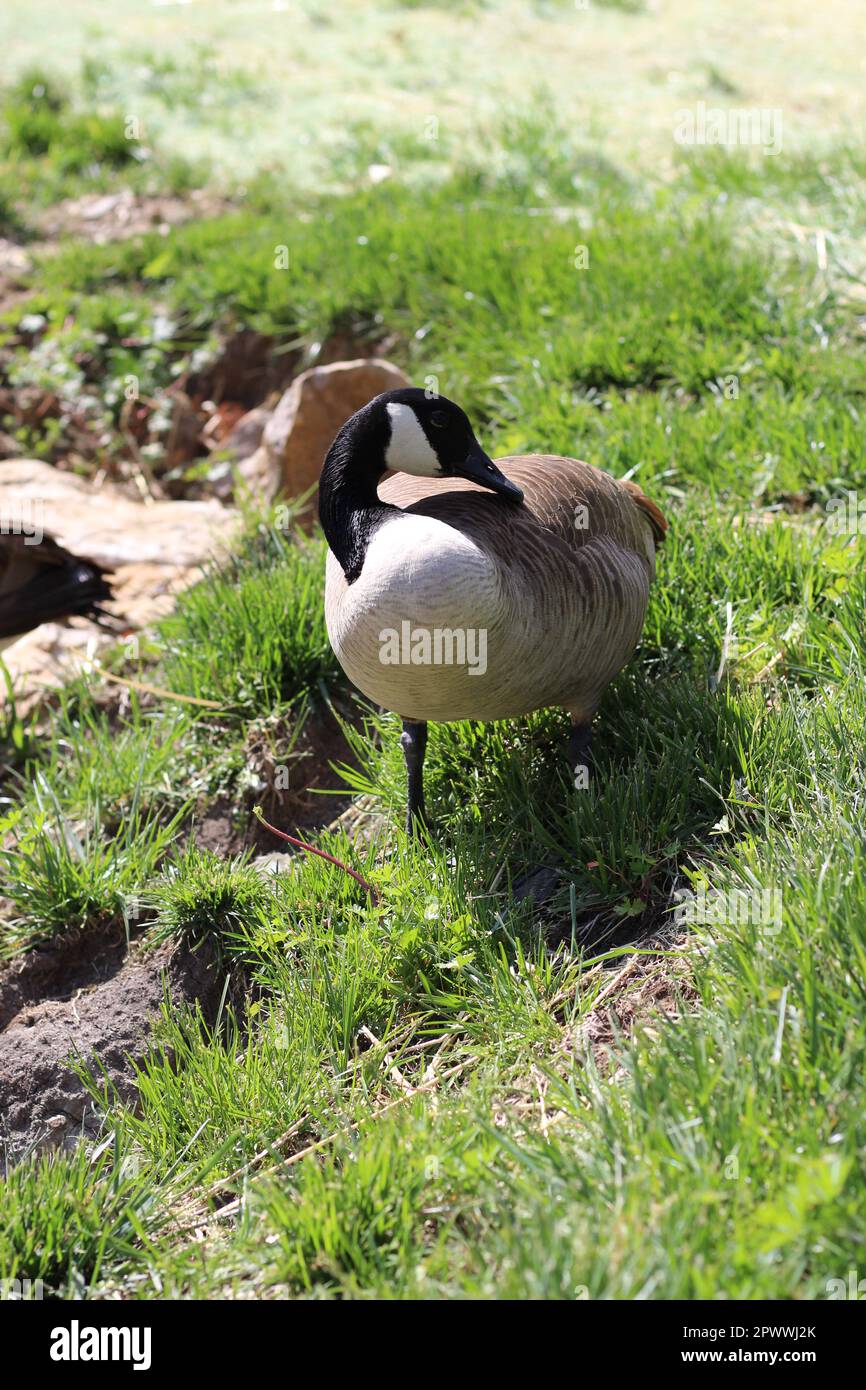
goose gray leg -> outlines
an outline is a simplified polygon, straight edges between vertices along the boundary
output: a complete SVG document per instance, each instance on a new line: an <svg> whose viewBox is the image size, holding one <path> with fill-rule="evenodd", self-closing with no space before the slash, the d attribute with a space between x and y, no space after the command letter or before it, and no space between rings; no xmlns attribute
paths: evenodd
<svg viewBox="0 0 866 1390"><path fill-rule="evenodd" d="M592 765L592 732L591 719L579 719L572 716L572 728L568 742L568 764L573 783L577 787L584 789L588 788ZM512 894L515 902L530 898L539 908L554 894L562 879L558 869L542 866L522 875L512 884Z"/></svg>
<svg viewBox="0 0 866 1390"><path fill-rule="evenodd" d="M403 732L400 738L407 769L408 787L407 816L407 833L414 836L419 836L429 828L424 801L423 776L423 768L426 751L428 730L426 722L414 722L403 720Z"/></svg>
<svg viewBox="0 0 866 1390"><path fill-rule="evenodd" d="M588 784L589 775L592 769L592 730L591 721L581 722L573 721L568 746L568 752L569 764L575 784L585 788Z"/></svg>

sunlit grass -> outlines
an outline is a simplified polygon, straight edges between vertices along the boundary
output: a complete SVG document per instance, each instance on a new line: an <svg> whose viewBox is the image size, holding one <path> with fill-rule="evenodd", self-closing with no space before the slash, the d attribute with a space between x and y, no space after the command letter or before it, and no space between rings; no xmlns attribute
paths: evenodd
<svg viewBox="0 0 866 1390"><path fill-rule="evenodd" d="M108 1212L104 1256L83 1242L81 1286L142 1296L208 1296L225 1289L339 1297L818 1298L861 1257L864 1201L864 732L863 537L826 526L826 500L864 479L859 324L825 278L744 244L692 167L679 190L657 200L598 163L563 164L540 130L518 123L505 173L466 170L438 188L385 187L323 202L305 223L257 208L143 243L65 253L46 268L40 293L54 329L87 295L167 297L194 341L223 314L308 345L347 325L363 338L391 330L399 360L468 406L491 449L575 452L619 475L637 475L671 519L639 653L607 692L597 721L593 786L576 791L563 765L564 718L554 711L487 727L466 723L432 729L426 778L436 830L431 846L408 842L399 827L406 789L396 718L374 711L346 733L355 762L344 777L366 809L357 823L317 834L317 842L375 885L378 904L335 865L298 855L287 872L265 877L245 859L163 839L188 790L237 797L250 723L342 689L323 629L323 542L256 527L233 560L184 597L151 654L160 686L220 706L133 705L115 725L79 689L62 703L38 749L19 747L5 814L25 854L12 864L16 947L70 919L92 921L144 889L152 940L217 945L236 982L216 1021L167 1006L151 1052L138 1067L136 1108L103 1097L120 1152L141 1160L146 1192L172 1214L160 1241L114 1217L111 1167L99 1171L92 1210ZM675 909L700 886L715 892L778 895L772 916L683 924ZM61 1233L72 1203L47 1176L14 1189L19 1233L40 1201ZM793 162L776 174L768 199L797 186L839 210L832 178ZM541 864L560 875L543 911L513 897L516 882ZM719 182L743 198L761 194L741 169L720 165ZM275 272L272 247L289 238L290 272ZM576 245L590 248L587 270L575 267ZM74 1277L54 1260L51 1279Z"/></svg>

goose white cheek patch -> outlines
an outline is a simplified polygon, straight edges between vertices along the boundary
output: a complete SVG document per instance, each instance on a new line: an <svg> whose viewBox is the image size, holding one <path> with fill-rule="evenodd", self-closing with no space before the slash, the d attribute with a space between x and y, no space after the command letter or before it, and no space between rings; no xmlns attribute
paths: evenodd
<svg viewBox="0 0 866 1390"><path fill-rule="evenodd" d="M438 477L442 475L442 469L436 454L430 445L414 410L408 405L397 403L389 403L386 408L391 420L391 438L385 453L385 461L389 469L426 477Z"/></svg>

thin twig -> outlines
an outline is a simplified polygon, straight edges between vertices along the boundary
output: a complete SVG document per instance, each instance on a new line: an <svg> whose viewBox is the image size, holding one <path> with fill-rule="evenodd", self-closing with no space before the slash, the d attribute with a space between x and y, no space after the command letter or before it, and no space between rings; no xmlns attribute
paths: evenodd
<svg viewBox="0 0 866 1390"><path fill-rule="evenodd" d="M379 905L380 899L376 890L356 871L339 859L323 850L288 834L272 825L265 819L260 806L254 806L253 813L257 819L268 829L284 841L305 852L322 858L339 868L356 880L365 890L368 894L374 907Z"/></svg>
<svg viewBox="0 0 866 1390"><path fill-rule="evenodd" d="M595 1013L620 986L635 970L641 957L634 955L629 960L622 970L618 971L610 981L600 991L593 1002L589 1013Z"/></svg>
<svg viewBox="0 0 866 1390"><path fill-rule="evenodd" d="M764 678L785 656L784 650L777 652L777 653L761 670L752 677L752 683L760 683Z"/></svg>
<svg viewBox="0 0 866 1390"><path fill-rule="evenodd" d="M549 1002L548 1009L553 1010L566 1001L579 987L584 986L604 969L603 964L598 964L577 975L574 981L556 994Z"/></svg>
<svg viewBox="0 0 866 1390"><path fill-rule="evenodd" d="M384 1057L385 1064L388 1069L388 1074L405 1090L413 1090L411 1084L406 1078L396 1063L392 1052L386 1051ZM360 1034L366 1037L375 1048L383 1046L382 1040L376 1037L365 1024L360 1030Z"/></svg>
<svg viewBox="0 0 866 1390"><path fill-rule="evenodd" d="M155 501L164 499L166 494L157 480L149 463L140 450L134 436L127 430L122 430L123 436L131 456L130 461L133 467L135 481L145 505L152 506Z"/></svg>
<svg viewBox="0 0 866 1390"><path fill-rule="evenodd" d="M145 682L121 676L109 671L96 659L92 657L91 662L95 668L107 681L117 683L127 687L165 698L189 704L219 710L225 707L219 702L185 695Z"/></svg>
<svg viewBox="0 0 866 1390"><path fill-rule="evenodd" d="M719 665L715 675L714 689L719 687L728 662L733 636L733 618L732 603L726 602L726 628L722 646Z"/></svg>

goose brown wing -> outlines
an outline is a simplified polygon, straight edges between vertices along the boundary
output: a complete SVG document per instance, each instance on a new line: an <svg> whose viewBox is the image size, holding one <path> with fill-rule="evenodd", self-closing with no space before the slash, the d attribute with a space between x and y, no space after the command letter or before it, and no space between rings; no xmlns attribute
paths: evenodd
<svg viewBox="0 0 866 1390"><path fill-rule="evenodd" d="M495 460L502 471L524 491L524 504L517 506L462 478L431 479L399 474L388 479L380 488L381 499L404 509L431 515L482 540L485 535L499 557L506 555L512 546L523 547L557 541L572 552L606 539L648 560L648 522L654 547L662 541L667 525L658 507L633 483L620 483L598 468L575 459L534 454Z"/></svg>

